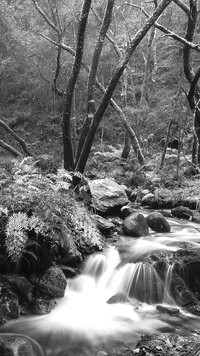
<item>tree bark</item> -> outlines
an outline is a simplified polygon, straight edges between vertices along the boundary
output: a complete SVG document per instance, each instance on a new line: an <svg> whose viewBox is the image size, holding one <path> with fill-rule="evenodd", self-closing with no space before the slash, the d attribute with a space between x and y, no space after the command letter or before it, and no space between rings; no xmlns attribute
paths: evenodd
<svg viewBox="0 0 200 356"><path fill-rule="evenodd" d="M194 115L194 127L196 138L196 142L194 139L194 145L192 153L192 161L195 165L196 163L200 164L200 106L200 85L198 85L198 81L200 76L200 67L195 74L193 68L191 64L191 58L190 56L191 52L191 48L187 45L185 45L183 51L183 61L184 71L186 78L190 84L190 88L187 95L188 101L191 109ZM190 0L190 11L188 15L188 20L186 33L185 38L188 41L192 42L194 37L197 20L198 13L197 0ZM197 159L195 156L195 152L197 152ZM197 144L197 149L195 148Z"/></svg>
<svg viewBox="0 0 200 356"><path fill-rule="evenodd" d="M120 62L115 71L109 83L105 93L99 106L95 114L92 122L86 139L80 156L76 166L76 170L82 172L83 174L86 164L91 148L93 142L94 136L101 120L108 106L113 93L118 82L126 66L135 50L141 41L152 26L155 22L172 0L163 0L158 6L152 15L147 21L143 28L139 31L131 41L130 45L125 54L123 58Z"/></svg>
<svg viewBox="0 0 200 356"><path fill-rule="evenodd" d="M145 75L142 90L142 99L145 99L146 102L149 103L149 88L152 71L151 64L153 59L152 52L155 35L155 26L152 26L149 37L148 46L146 63L145 68Z"/></svg>
<svg viewBox="0 0 200 356"><path fill-rule="evenodd" d="M127 105L127 96L128 80L128 76L127 69L125 69L123 74L122 77L122 90L121 94L123 106L123 109L125 109ZM123 150L121 156L121 158L126 159L128 158L130 151L131 147L131 143L129 134L127 130L125 130L124 137L124 145Z"/></svg>
<svg viewBox="0 0 200 356"><path fill-rule="evenodd" d="M66 95L64 108L63 119L63 135L64 157L64 168L69 171L74 169L74 163L73 148L71 138L71 115L73 99L73 96L77 79L80 71L83 54L85 34L86 27L89 13L92 0L85 0L83 4L81 15L78 28L76 49L75 58L72 70L70 74L66 91Z"/></svg>
<svg viewBox="0 0 200 356"><path fill-rule="evenodd" d="M94 91L95 93L95 81L99 63L100 58L104 42L110 23L111 22L112 12L115 0L108 0L107 2L107 6L105 12L104 17L99 34L95 47L88 79L88 106L87 115L81 131L81 135L80 135L77 153L77 161L79 157L84 144L84 142L88 132L90 124L93 118L96 109L95 104Z"/></svg>

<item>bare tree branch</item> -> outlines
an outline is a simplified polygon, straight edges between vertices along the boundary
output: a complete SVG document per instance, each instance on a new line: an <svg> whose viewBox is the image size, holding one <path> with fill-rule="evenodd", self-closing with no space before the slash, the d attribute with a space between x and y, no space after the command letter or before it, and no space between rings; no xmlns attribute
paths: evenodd
<svg viewBox="0 0 200 356"><path fill-rule="evenodd" d="M58 35L62 34L60 33L60 29L53 23L49 17L42 9L39 5L37 1L36 0L32 0L33 3L36 9L44 19L49 25L51 27L56 31Z"/></svg>
<svg viewBox="0 0 200 356"><path fill-rule="evenodd" d="M164 33L185 45L189 46L190 48L199 52L200 52L200 46L199 44L195 44L182 37L171 31L166 28L162 25L157 22L155 22L154 26L160 30ZM127 2L123 5L128 5L138 9L143 12L144 15L148 18L149 18L149 15L144 9L137 5L132 4L132 3ZM189 11L189 8L188 9Z"/></svg>
<svg viewBox="0 0 200 356"><path fill-rule="evenodd" d="M15 157L22 156L22 154L17 150L3 141L1 139L0 141L0 146L2 147L14 155Z"/></svg>
<svg viewBox="0 0 200 356"><path fill-rule="evenodd" d="M109 36L107 32L106 37L113 46L114 49L119 58L121 58L121 54L122 54L120 49L116 42L110 37L110 34ZM102 21L100 17L97 12L96 12L94 8L91 8L92 11L97 19L102 26Z"/></svg>
<svg viewBox="0 0 200 356"><path fill-rule="evenodd" d="M184 3L182 2L184 1L178 0L173 0L175 4L176 3L188 16L190 12L190 11L189 7Z"/></svg>
<svg viewBox="0 0 200 356"><path fill-rule="evenodd" d="M138 46L146 34L154 24L157 19L171 2L173 0L162 0L150 18L146 22L142 28L136 34L132 39L130 44L126 52L116 68L110 80L105 93L98 108L95 113L94 118L91 125L80 156L76 166L76 170L83 173L92 145L94 136L104 114L109 104L111 98L118 82L122 75L124 70L126 67L131 57Z"/></svg>
<svg viewBox="0 0 200 356"><path fill-rule="evenodd" d="M0 120L0 126L1 126L9 133L15 138L15 140L19 142L22 147L24 151L28 156L32 156L31 152L29 150L25 141L18 135L6 124L5 123L4 121Z"/></svg>

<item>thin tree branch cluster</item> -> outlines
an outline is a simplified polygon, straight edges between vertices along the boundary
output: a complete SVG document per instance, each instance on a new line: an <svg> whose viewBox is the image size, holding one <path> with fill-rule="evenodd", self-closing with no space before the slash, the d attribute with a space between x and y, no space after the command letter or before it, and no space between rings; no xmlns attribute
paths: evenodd
<svg viewBox="0 0 200 356"><path fill-rule="evenodd" d="M117 85L123 75L124 70L128 67L130 59L138 46L149 30L155 27L168 36L183 44L184 62L184 69L186 77L191 85L188 95L189 102L194 101L195 94L198 90L198 85L199 75L194 73L191 67L190 60L190 54L191 50L200 52L200 44L193 43L194 33L198 11L196 1L191 0L188 7L182 0L173 0L176 5L180 7L188 18L188 23L187 32L185 38L171 31L156 21L172 1L170 0L154 1L155 8L154 12L150 15L140 6L134 4L128 1L124 2L121 6L129 6L138 10L147 18L146 22L142 28L138 31L134 37L129 39L129 44L124 52L123 52L114 39L112 31L109 29L112 17L115 0L107 0L107 5L103 20L99 16L95 9L91 5L91 0L84 0L78 24L79 24L76 40L76 51L64 43L64 31L60 23L58 13L49 0L51 11L50 17L41 7L36 0L32 0L35 7L38 12L45 21L57 35L57 40L51 38L39 32L35 31L34 32L57 47L57 55L55 75L52 85L52 90L59 96L64 97L63 130L64 160L64 167L68 170L84 171L95 135L98 127L109 104L114 108L130 136L133 148L137 156L140 163L144 164L145 160L137 138L126 117L123 111L117 103L113 100L112 96ZM82 67L88 72L87 105L87 112L78 144L78 148L75 153L71 141L71 118L73 97L79 73ZM106 89L100 82L97 77L97 73L103 45L106 38L112 45L119 59L118 64L114 70ZM93 56L90 67L83 61L83 57L86 28L90 11L92 11L95 17L101 25L94 49ZM61 68L61 58L62 50L66 51L74 57L74 63L69 77L67 83L66 92L57 88L57 84ZM101 99L97 108L95 102L95 87L99 89L103 94ZM149 46L152 47L154 37L152 32L152 37ZM147 71L146 79L150 75ZM146 82L146 90L148 87L148 82ZM147 91L145 97L148 98Z"/></svg>

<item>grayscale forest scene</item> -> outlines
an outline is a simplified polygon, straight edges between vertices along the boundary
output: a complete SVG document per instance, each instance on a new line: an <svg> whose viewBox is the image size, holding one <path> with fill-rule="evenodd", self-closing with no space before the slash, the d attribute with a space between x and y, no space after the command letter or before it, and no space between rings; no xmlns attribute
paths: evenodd
<svg viewBox="0 0 200 356"><path fill-rule="evenodd" d="M200 0L0 0L0 7L0 186L0 356L200 356Z"/></svg>

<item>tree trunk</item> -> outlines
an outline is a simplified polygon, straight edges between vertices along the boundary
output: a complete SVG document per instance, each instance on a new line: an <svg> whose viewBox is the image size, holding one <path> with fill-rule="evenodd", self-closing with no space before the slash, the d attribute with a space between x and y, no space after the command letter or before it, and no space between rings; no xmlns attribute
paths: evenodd
<svg viewBox="0 0 200 356"><path fill-rule="evenodd" d="M198 164L200 164L200 111L199 113L200 107L200 103L199 99L200 97L200 85L198 85L198 81L200 76L200 67L195 74L191 64L191 59L190 55L191 51L191 47L188 45L184 45L183 58L184 72L187 79L190 84L190 88L187 96L189 103L190 107L194 114L194 126L195 134L196 138L193 143L192 158L193 163L197 161ZM197 20L198 13L197 2L196 0L190 0L190 7L188 15L188 20L186 33L185 38L188 41L192 42L194 36ZM197 160L195 156L197 151Z"/></svg>
<svg viewBox="0 0 200 356"><path fill-rule="evenodd" d="M101 54L105 38L111 21L112 16L112 12L115 0L108 0L107 2L107 6L105 12L104 17L99 34L95 47L91 66L89 74L88 85L88 106L87 115L81 131L78 147L77 154L77 161L81 153L90 125L96 110L95 104L95 100L94 95L95 91L96 81L95 81Z"/></svg>
<svg viewBox="0 0 200 356"><path fill-rule="evenodd" d="M145 65L145 75L142 90L142 99L145 99L146 102L149 103L149 89L152 71L153 69L152 67L153 55L152 53L154 40L155 36L155 26L152 26L149 37L148 44L147 57Z"/></svg>
<svg viewBox="0 0 200 356"><path fill-rule="evenodd" d="M128 80L128 76L127 69L125 69L122 78L122 89L121 98L122 96L123 109L125 109L127 105L127 92ZM122 150L121 158L126 159L128 158L130 151L131 147L131 143L129 134L126 129L124 135L124 143L123 152Z"/></svg>
<svg viewBox="0 0 200 356"><path fill-rule="evenodd" d="M125 54L123 58L115 70L100 104L95 114L92 122L80 156L75 169L83 174L87 161L91 148L95 134L101 120L108 106L116 86L126 66L135 50L141 41L157 19L162 13L172 0L163 0L158 6L152 15L147 21L143 28L139 31L137 33L130 43L130 45Z"/></svg>
<svg viewBox="0 0 200 356"><path fill-rule="evenodd" d="M78 75L80 71L83 54L85 34L86 27L89 13L92 0L85 0L83 4L81 15L78 28L76 49L75 58L73 66L68 82L66 93L65 103L63 117L63 135L64 157L64 168L67 170L74 170L74 163L73 148L71 138L71 115L73 99L73 96Z"/></svg>
<svg viewBox="0 0 200 356"><path fill-rule="evenodd" d="M168 127L167 136L166 134L165 144L163 150L162 156L161 158L160 169L164 168L163 167L164 162L167 148L168 146L170 135L172 125L173 121L173 120L174 119L170 120Z"/></svg>

